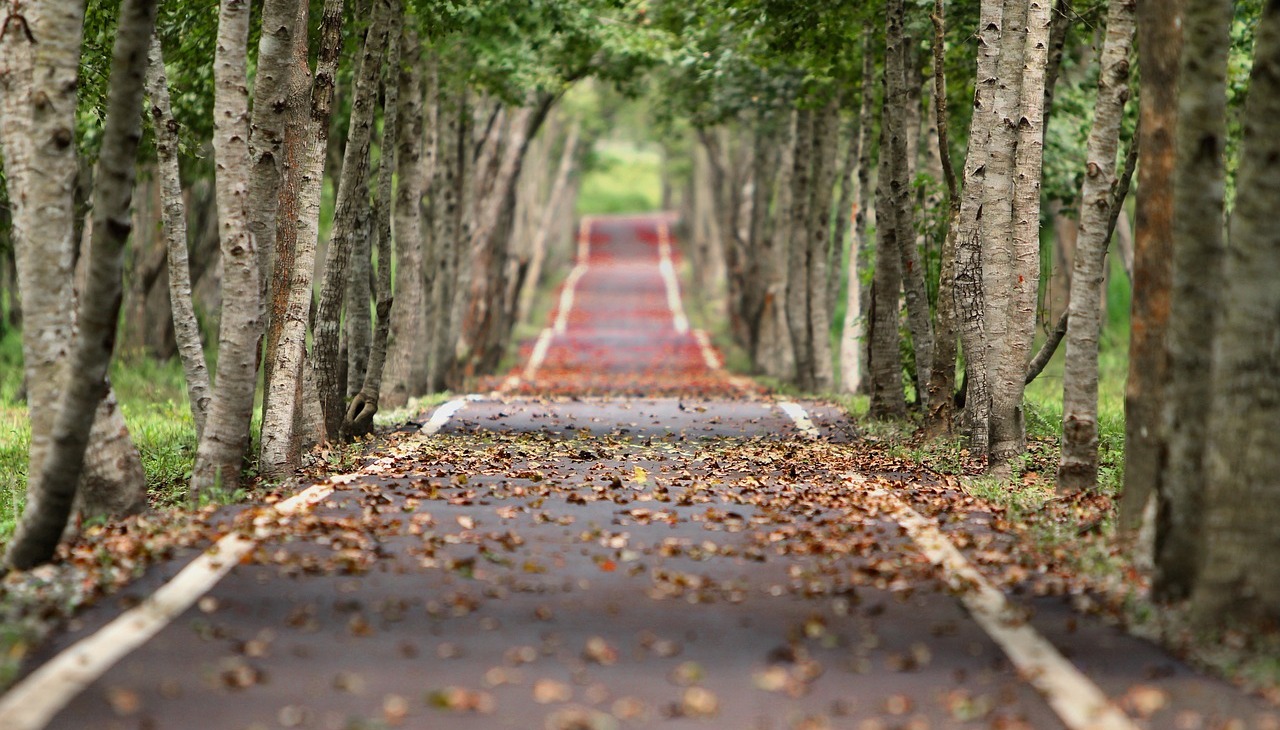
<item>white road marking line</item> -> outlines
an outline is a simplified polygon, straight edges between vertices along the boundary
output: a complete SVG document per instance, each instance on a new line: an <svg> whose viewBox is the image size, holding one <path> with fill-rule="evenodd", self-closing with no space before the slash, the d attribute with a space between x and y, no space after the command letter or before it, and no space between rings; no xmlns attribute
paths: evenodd
<svg viewBox="0 0 1280 730"><path fill-rule="evenodd" d="M545 359L554 334L552 328L544 328L540 334L536 342L522 376L524 380L533 380Z"/></svg>
<svg viewBox="0 0 1280 730"><path fill-rule="evenodd" d="M562 289L556 318L553 331L557 334L566 333L569 314L573 304L577 284L587 271L586 263L580 262L573 267Z"/></svg>
<svg viewBox="0 0 1280 730"><path fill-rule="evenodd" d="M811 420L806 412L799 404L789 401L779 401L776 405L790 417L797 427L806 437L815 439L820 437L820 431Z"/></svg>
<svg viewBox="0 0 1280 730"><path fill-rule="evenodd" d="M724 366L711 344L710 340L706 332L701 329L693 329L693 336L699 345L703 359L709 369L714 370L719 370Z"/></svg>
<svg viewBox="0 0 1280 730"><path fill-rule="evenodd" d="M943 571L948 585L955 590L974 619L1003 650L1026 681L1038 690L1069 730L1139 730L1130 718L1110 701L1100 689L1030 625L1023 614L969 562L933 521L922 516L899 496L883 489L875 489L866 493L889 502L893 519L906 530L923 554ZM779 402L779 407L787 413L801 430L814 436L819 434L802 407L792 402ZM855 484L866 483L864 477L855 473L848 478Z"/></svg>
<svg viewBox="0 0 1280 730"><path fill-rule="evenodd" d="M482 396L474 394L459 397L445 403L438 407L429 420L421 427L420 432L426 435L432 435L438 433L457 412L463 408L470 402L482 400Z"/></svg>
<svg viewBox="0 0 1280 730"><path fill-rule="evenodd" d="M689 331L689 323L682 304L679 289L679 284L675 273L672 256L672 249L668 225L665 220L659 220L658 226L659 258L660 256L659 268L665 284L668 304L673 316L673 323L677 333L683 334Z"/></svg>
<svg viewBox="0 0 1280 730"><path fill-rule="evenodd" d="M0 728L7 730L41 730L75 697L124 657L153 637L193 605L254 549L272 521L270 513L254 518L255 538L233 532L224 536L138 605L122 614L95 633L80 640L41 666L0 697ZM325 483L313 485L293 496L274 505L274 512L282 517L305 511L330 495L336 486L357 480L359 474L332 475ZM427 434L437 433L452 415L479 396L469 395L449 402L438 408L421 432Z"/></svg>
<svg viewBox="0 0 1280 730"><path fill-rule="evenodd" d="M590 251L590 233L591 217L584 217L580 222L577 244L577 251L576 256L577 262L585 265L589 257Z"/></svg>

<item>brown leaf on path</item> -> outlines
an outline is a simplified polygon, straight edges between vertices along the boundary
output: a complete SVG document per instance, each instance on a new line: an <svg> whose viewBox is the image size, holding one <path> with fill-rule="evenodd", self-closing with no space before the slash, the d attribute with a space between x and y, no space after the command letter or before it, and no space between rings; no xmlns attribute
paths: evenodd
<svg viewBox="0 0 1280 730"><path fill-rule="evenodd" d="M534 683L532 691L533 699L540 704L547 704L567 702L572 699L573 692L572 687L563 682L546 678L541 678Z"/></svg>

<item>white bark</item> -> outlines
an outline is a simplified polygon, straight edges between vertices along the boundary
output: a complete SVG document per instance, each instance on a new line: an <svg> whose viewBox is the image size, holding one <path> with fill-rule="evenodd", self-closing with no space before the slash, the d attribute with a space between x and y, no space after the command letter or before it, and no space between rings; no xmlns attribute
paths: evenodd
<svg viewBox="0 0 1280 730"><path fill-rule="evenodd" d="M254 239L249 229L248 203L251 163L248 144L249 128L247 77L247 46L250 11L247 0L221 0L214 68L215 93L213 142L216 171L216 187L223 268L223 302L220 324L218 364L213 399L197 453L191 484L193 498L212 488L233 491L239 486L243 461L248 447L256 381L256 359L260 323L258 262Z"/></svg>

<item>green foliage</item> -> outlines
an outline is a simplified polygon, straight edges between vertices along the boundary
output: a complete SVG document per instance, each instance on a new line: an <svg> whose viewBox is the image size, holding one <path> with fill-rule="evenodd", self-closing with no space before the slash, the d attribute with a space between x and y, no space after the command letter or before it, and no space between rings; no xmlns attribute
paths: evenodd
<svg viewBox="0 0 1280 730"><path fill-rule="evenodd" d="M578 215L645 212L658 210L661 205L660 157L654 149L616 143L598 146L585 171L577 204Z"/></svg>

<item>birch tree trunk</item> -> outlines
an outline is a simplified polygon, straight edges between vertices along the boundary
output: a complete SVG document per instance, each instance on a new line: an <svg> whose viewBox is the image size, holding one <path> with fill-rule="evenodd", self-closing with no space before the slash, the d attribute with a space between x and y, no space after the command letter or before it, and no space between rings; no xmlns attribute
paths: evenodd
<svg viewBox="0 0 1280 730"><path fill-rule="evenodd" d="M296 38L289 104L306 108L310 113L289 115L286 148L299 150L300 160L286 166L277 219L276 251L272 276L271 324L266 335L269 378L264 403L259 471L270 477L283 477L297 468L304 426L304 403L313 402L306 394L306 335L312 303L313 276L318 239L323 177L338 59L341 48L343 0L326 0L320 24L320 42L314 79L310 79L305 35ZM291 144L295 136L300 144Z"/></svg>
<svg viewBox="0 0 1280 730"><path fill-rule="evenodd" d="M72 367L60 398L47 453L38 472L32 472L28 490L39 498L29 502L16 529L6 560L12 568L26 569L50 560L65 529L84 469L86 453L96 412L107 393L107 373L114 347L123 291L124 247L131 231L130 204L136 170L135 160L141 133L141 108L148 47L154 25L156 8L154 0L126 0L121 5L113 52L102 149L95 176L92 238L87 257L86 277ZM136 489L114 496L113 512L122 513L141 508L146 493Z"/></svg>
<svg viewBox="0 0 1280 730"><path fill-rule="evenodd" d="M807 260L808 276L805 286L808 303L808 335L813 351L813 384L816 392L828 392L832 390L834 378L830 334L831 304L827 296L830 252L832 198L838 170L836 163L839 134L839 108L837 100L832 98L825 107L814 114L814 159L812 169L812 200L810 205L807 241Z"/></svg>
<svg viewBox="0 0 1280 730"><path fill-rule="evenodd" d="M239 486L243 461L248 447L256 381L257 349L260 323L259 272L254 238L249 229L249 183L251 170L247 81L247 43L251 8L245 0L221 0L214 68L215 89L213 146L217 171L216 188L223 268L222 311L220 324L218 364L212 402L196 455L191 484L192 498L215 487L233 493Z"/></svg>
<svg viewBox="0 0 1280 730"><path fill-rule="evenodd" d="M1185 598L1197 583L1203 546L1204 482L1204 447L1208 434L1203 413L1212 396L1211 364L1213 344L1223 285L1225 168L1227 75L1232 5L1224 0L1187 0L1185 7L1174 185L1173 249L1173 293L1167 341L1171 364L1163 420L1169 442L1157 508L1155 596L1163 601Z"/></svg>
<svg viewBox="0 0 1280 730"><path fill-rule="evenodd" d="M163 52L158 38L153 37L150 43L146 84L154 133L161 192L169 276L170 302L178 352L183 365L189 403L198 439L202 434L211 397L210 382L200 330L193 304L188 250L186 213L179 172L177 122L173 116L164 65Z"/></svg>
<svg viewBox="0 0 1280 730"><path fill-rule="evenodd" d="M340 380L339 331L345 286L355 238L358 233L357 222L359 211L368 207L368 174L370 145L377 85L390 22L390 0L374 0L372 16L355 76L351 117L337 197L333 228L326 255L323 282L315 319L312 365L320 398L326 438L338 438L345 412L344 385Z"/></svg>
<svg viewBox="0 0 1280 730"><path fill-rule="evenodd" d="M396 305L392 311L391 331L386 369L387 391L382 401L394 406L403 405L409 397L421 395L426 389L426 361L418 355L426 349L425 305L424 236L421 202L425 191L426 171L423 161L424 153L423 82L421 45L416 31L409 26L402 30L406 61L397 77L401 122L397 126L397 176L399 181L396 190L394 235L397 265L395 284Z"/></svg>
<svg viewBox="0 0 1280 730"><path fill-rule="evenodd" d="M308 32L305 13L298 8L305 0L264 0L261 11L261 29L255 73L249 144L252 168L250 173L248 207L249 229L254 237L259 261L261 302L264 307L267 300L268 273L275 247L276 221L285 160L291 153L285 149L285 130L288 115L296 108L290 105L292 59L295 40Z"/></svg>
<svg viewBox="0 0 1280 730"><path fill-rule="evenodd" d="M1087 146L1086 172L1080 196L1079 232L1073 268L1064 372L1063 439L1057 477L1059 490L1072 491L1096 487L1098 464L1097 392L1098 388L1098 344L1101 328L1100 298L1102 294L1104 256L1108 240L1115 167L1125 103L1129 95L1129 58L1135 27L1134 0L1110 0L1094 118ZM1033 13L1038 0L1033 0Z"/></svg>
<svg viewBox="0 0 1280 730"><path fill-rule="evenodd" d="M906 415L906 408L899 351L899 303L901 287L897 217L889 186L886 182L893 176L888 137L888 124L882 124L876 204L877 212L875 266L869 315L870 327L870 397L869 416L880 419L901 418Z"/></svg>
<svg viewBox="0 0 1280 730"><path fill-rule="evenodd" d="M1005 470L1009 459L1021 453L1023 445L1021 402L1025 361L1013 380L1007 368L1011 343L1021 335L1011 317L1020 271L1015 260L1015 207L1022 208L1014 200L1018 193L1016 161L1025 59L1028 0L1005 0L1002 14L997 87L994 100L996 120L992 129L983 200L981 233L982 237L985 343L990 399L988 469Z"/></svg>
<svg viewBox="0 0 1280 730"><path fill-rule="evenodd" d="M1177 94L1182 35L1182 0L1167 0L1158 6L1142 2L1137 8L1137 34L1139 67L1144 89L1138 99L1140 123L1137 141L1143 161L1139 174L1136 204L1134 294L1131 311L1129 366L1125 395L1124 487L1119 512L1119 528L1132 531L1138 527L1147 504L1160 490L1165 439L1160 416L1168 376L1169 358L1164 345L1171 307L1173 188L1178 101Z"/></svg>
<svg viewBox="0 0 1280 730"><path fill-rule="evenodd" d="M1249 96L1246 105L1237 192L1231 220L1230 255L1226 257L1221 310L1215 337L1209 425L1206 430L1203 565L1193 586L1191 616L1196 625L1216 631L1235 628L1254 636L1274 629L1280 619L1280 564L1271 558L1280 550L1280 534L1274 529L1280 514L1280 491L1275 488L1280 469L1280 371L1276 360L1280 315L1280 232L1275 225L1276 201L1280 199L1280 174L1274 163L1280 152L1280 3L1265 3L1257 32ZM1198 49L1198 32L1188 25L1188 50ZM1188 2L1188 21L1199 22L1197 3ZM1184 73L1194 79L1196 72L1184 66Z"/></svg>
<svg viewBox="0 0 1280 730"><path fill-rule="evenodd" d="M0 130L5 152L5 171L13 216L12 232L23 321L23 362L32 434L29 449L28 474L40 474L48 447L75 334L74 245L77 220L74 202L78 166L73 132L83 13L77 2L53 2L35 7L25 16L13 16L3 42L5 93L0 94ZM80 490L84 514L109 515L134 504L145 488L142 464L111 390L97 410ZM40 496L28 492L27 509L35 508ZM36 38L48 37L48 42L28 43L28 32Z"/></svg>
<svg viewBox="0 0 1280 730"><path fill-rule="evenodd" d="M934 72L933 105L936 117L938 161L945 187L948 208L947 227L940 253L939 287L937 295L934 363L928 387L929 403L926 420L926 431L934 436L952 433L954 414L954 398L958 332L955 301L955 272L961 208L961 202L951 156L945 66L945 17L943 0L936 0L932 20L935 30L933 44Z"/></svg>
<svg viewBox="0 0 1280 730"><path fill-rule="evenodd" d="M384 119L380 145L382 150L373 215L377 245L376 324L369 350L368 360L361 387L349 406L343 422L344 439L372 433L374 415L378 412L379 401L394 299L391 274L392 254L392 192L393 174L396 168L399 117L400 33L392 31L388 40L387 59L387 75L383 82L384 98ZM402 12L403 4L397 1L393 5L393 14Z"/></svg>
<svg viewBox="0 0 1280 730"><path fill-rule="evenodd" d="M865 358L866 310L863 305L865 297L862 285L862 279L869 266L869 247L866 237L866 223L869 181L869 168L871 163L870 142L874 119L874 56L871 45L871 30L864 32L861 95L856 137L850 141L855 149L850 151L851 159L856 154L856 174L848 178L852 184L850 203L856 207L852 214L854 222L853 238L847 268L846 308L841 337L841 390L847 393L857 393L863 390L863 367Z"/></svg>
<svg viewBox="0 0 1280 730"><path fill-rule="evenodd" d="M806 240L810 213L813 153L813 112L805 107L796 112L794 153L791 186L787 273L786 316L795 358L795 382L803 392L814 392L816 388L815 357L810 320L808 241Z"/></svg>
<svg viewBox="0 0 1280 730"><path fill-rule="evenodd" d="M889 177L881 179L880 184L888 186L889 204L893 206L894 239L898 247L899 262L916 364L916 392L922 406L927 409L927 386L932 372L933 340L930 306L924 277L925 273L916 245L913 208L912 163L916 160L907 132L919 128L918 116L913 120L909 110L911 99L909 89L917 84L907 82L907 46L903 31L905 9L902 0L889 0L886 6L885 116L884 123L888 133L884 138L888 145L880 154L889 156Z"/></svg>
<svg viewBox="0 0 1280 730"><path fill-rule="evenodd" d="M1000 48L1000 30L1003 7L1002 0L981 0L978 29L976 85L964 169L964 181L957 241L954 294L965 362L966 381L964 427L971 453L985 457L989 449L990 390L986 345L989 335L985 320L986 303L983 287L985 264L982 249L982 227L983 195L987 182L992 132L998 121L994 109Z"/></svg>

